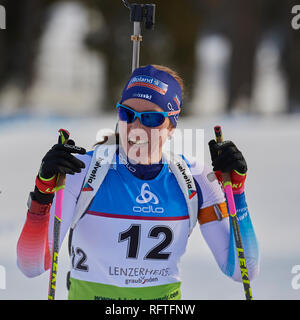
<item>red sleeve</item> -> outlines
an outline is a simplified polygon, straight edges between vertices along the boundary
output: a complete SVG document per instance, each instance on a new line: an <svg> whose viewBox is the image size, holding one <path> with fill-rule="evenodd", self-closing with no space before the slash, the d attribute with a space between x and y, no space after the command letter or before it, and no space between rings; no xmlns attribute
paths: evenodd
<svg viewBox="0 0 300 320"><path fill-rule="evenodd" d="M48 240L48 231L50 212L49 214L50 206L46 213L42 214L35 214L28 211L27 214L27 218L18 241L17 246L17 264L20 269L25 275L29 277L33 277L37 276L41 274L45 271L50 268L50 256Z"/></svg>

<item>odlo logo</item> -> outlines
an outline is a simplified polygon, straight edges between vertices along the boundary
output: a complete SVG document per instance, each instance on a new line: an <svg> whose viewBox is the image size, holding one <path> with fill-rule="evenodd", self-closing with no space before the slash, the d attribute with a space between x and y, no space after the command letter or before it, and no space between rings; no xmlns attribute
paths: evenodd
<svg viewBox="0 0 300 320"><path fill-rule="evenodd" d="M150 191L150 186L146 183L145 182L142 186L140 195L137 196L136 201L137 203L142 204L153 204L155 205L159 204L159 202L158 198L155 194ZM165 210L161 207L157 207L155 208L151 205L147 206L134 206L133 209L134 212L154 213L163 213L164 211Z"/></svg>

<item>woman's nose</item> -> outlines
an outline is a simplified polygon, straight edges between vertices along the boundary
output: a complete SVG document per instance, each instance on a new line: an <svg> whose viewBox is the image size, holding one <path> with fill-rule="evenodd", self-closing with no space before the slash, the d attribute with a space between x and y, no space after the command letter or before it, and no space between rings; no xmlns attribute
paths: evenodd
<svg viewBox="0 0 300 320"><path fill-rule="evenodd" d="M150 136L150 134L149 129L151 128L146 127L141 123L139 118L137 117L128 127L128 132L132 131L131 132L133 135L133 133L139 136L141 135L142 136L145 138L147 137L148 139Z"/></svg>
<svg viewBox="0 0 300 320"><path fill-rule="evenodd" d="M130 125L131 128L142 128L143 126L139 118L137 116L136 118Z"/></svg>

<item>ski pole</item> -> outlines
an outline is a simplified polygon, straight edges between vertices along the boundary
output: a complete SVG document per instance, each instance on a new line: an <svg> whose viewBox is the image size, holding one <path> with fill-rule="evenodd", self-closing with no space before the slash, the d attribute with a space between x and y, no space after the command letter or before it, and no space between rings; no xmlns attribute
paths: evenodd
<svg viewBox="0 0 300 320"><path fill-rule="evenodd" d="M56 194L55 213L53 231L53 236L52 257L51 264L49 281L48 300L55 300L56 285L57 275L58 257L59 247L60 229L62 213L62 209L63 195L65 184L65 178L66 178L65 174L58 174L56 186ZM65 144L69 138L70 135L68 131L63 129L61 129L58 131L60 135L58 140L60 144Z"/></svg>
<svg viewBox="0 0 300 320"><path fill-rule="evenodd" d="M253 300L252 295L248 273L241 236L238 221L236 208L232 189L232 185L230 173L222 173L223 184L224 190L226 196L228 208L233 230L234 235L237 254L239 261L240 268L242 279L246 300ZM214 129L217 143L223 142L222 130L220 126L215 126Z"/></svg>

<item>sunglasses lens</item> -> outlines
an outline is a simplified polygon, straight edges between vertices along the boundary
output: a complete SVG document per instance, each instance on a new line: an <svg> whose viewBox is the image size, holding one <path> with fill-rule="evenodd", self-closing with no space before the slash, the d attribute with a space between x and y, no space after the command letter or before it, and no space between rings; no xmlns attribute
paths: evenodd
<svg viewBox="0 0 300 320"><path fill-rule="evenodd" d="M126 121L128 123L132 123L134 120L135 116L134 112L131 111L131 110L124 108L120 106L118 109L118 111L119 117L121 121Z"/></svg>
<svg viewBox="0 0 300 320"><path fill-rule="evenodd" d="M141 122L144 126L151 127L156 127L161 125L165 121L165 117L163 114L156 112L143 112L145 113L141 113L141 119L140 117ZM130 123L134 122L135 118L135 112L132 110L126 108L119 105L118 107L118 111L119 119L128 123Z"/></svg>
<svg viewBox="0 0 300 320"><path fill-rule="evenodd" d="M161 125L165 120L165 118L163 114L157 113L152 113L148 112L150 113L145 113L141 115L142 123L143 125L149 127L156 127Z"/></svg>

